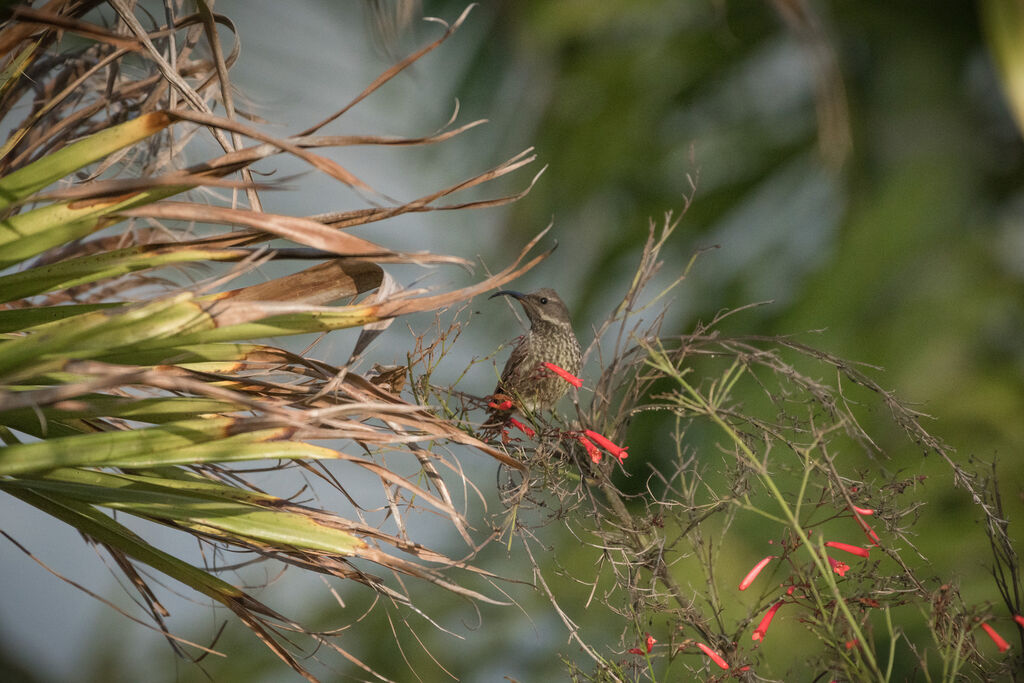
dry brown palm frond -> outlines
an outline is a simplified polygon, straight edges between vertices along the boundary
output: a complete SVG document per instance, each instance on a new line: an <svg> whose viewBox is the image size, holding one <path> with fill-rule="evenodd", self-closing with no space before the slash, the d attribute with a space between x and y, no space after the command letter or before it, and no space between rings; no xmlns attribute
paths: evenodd
<svg viewBox="0 0 1024 683"><path fill-rule="evenodd" d="M393 147L444 143L482 123L448 124L424 136L318 135L320 130L447 39L466 19L468 9L435 40L387 70L333 115L294 135L269 135L258 118L239 112L228 75L240 43L222 44L218 29L235 33L233 24L201 1L192 16L167 3L163 25L131 2L104 2L52 2L41 8L18 8L0 30L0 49L10 78L0 85L0 112L11 133L0 151L0 191L4 224L0 231L0 428L0 489L77 528L108 551L157 628L170 636L170 623L149 567L224 605L294 671L311 680L315 677L303 660L307 644L324 645L370 674L374 672L328 634L313 632L221 577L221 553L243 553L238 566L270 560L367 589L418 613L409 577L475 603L506 604L489 590L500 577L472 563L495 533L477 530L467 515L472 496L485 500L447 444L471 450L518 472L526 467L504 449L482 442L457 422L401 393L401 382L376 383L347 364L336 366L252 340L370 325L374 334L399 316L457 306L524 273L547 255L535 250L544 231L497 273L452 291L406 290L389 279L388 264L468 264L470 256L412 252L347 233L344 228L418 212L500 206L529 192L461 202L454 196L515 172L535 160L531 150L408 202L391 200L385 188L373 188L321 150L365 146ZM304 218L264 212L259 194L303 182L300 178L254 183L249 169L282 154L300 161L366 200L366 207ZM205 568L161 551L108 513L147 519L199 540ZM408 519L416 515L438 520L467 547L455 558L418 540ZM274 474L299 471L343 495L326 497L307 483L296 493L277 495ZM303 267L256 284L231 284L257 269L293 259ZM378 488L355 495L346 479L354 474ZM357 498L379 498L383 520L367 513ZM223 153L186 162L212 141Z"/></svg>

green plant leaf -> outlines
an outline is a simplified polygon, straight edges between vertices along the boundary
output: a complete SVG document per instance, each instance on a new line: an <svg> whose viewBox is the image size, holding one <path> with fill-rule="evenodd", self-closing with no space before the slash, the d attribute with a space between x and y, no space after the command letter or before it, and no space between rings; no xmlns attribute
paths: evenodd
<svg viewBox="0 0 1024 683"><path fill-rule="evenodd" d="M318 523L312 516L287 509L271 509L257 504L271 505L273 498L250 493L214 482L191 482L147 476L108 473L77 469L59 468L32 478L9 479L2 484L7 489L18 487L107 508L216 536L228 535L295 549L351 556L366 547L366 543L348 532Z"/></svg>
<svg viewBox="0 0 1024 683"><path fill-rule="evenodd" d="M63 178L73 172L105 157L111 153L145 139L169 126L174 120L164 112L152 112L108 128L85 139L63 147L20 169L0 178L0 210ZM0 157L5 156L8 150L6 146L0 150ZM19 59L25 57L23 52Z"/></svg>

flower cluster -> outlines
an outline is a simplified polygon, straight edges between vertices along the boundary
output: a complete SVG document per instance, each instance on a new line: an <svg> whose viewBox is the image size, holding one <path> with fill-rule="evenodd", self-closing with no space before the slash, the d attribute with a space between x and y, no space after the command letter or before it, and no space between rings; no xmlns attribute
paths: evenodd
<svg viewBox="0 0 1024 683"><path fill-rule="evenodd" d="M602 434L590 429L586 429L581 432L574 432L570 435L582 444L591 460L596 464L602 460L602 449L618 459L621 464L628 456L627 447L620 447ZM541 365L578 389L583 386L583 380L555 364L550 362L545 362ZM514 408L513 401L502 395L496 394L488 404L491 409L502 411L508 411ZM514 418L509 417L507 422L522 432L529 438L533 438L536 434L533 429Z"/></svg>
<svg viewBox="0 0 1024 683"><path fill-rule="evenodd" d="M786 596L770 605L751 635L753 641L764 641L767 630L778 611L787 600ZM744 576L738 587L740 591L747 590L758 576L777 556L769 555L758 561ZM879 537L874 531L861 517L874 515L874 510L853 506L854 517L866 534L872 545L879 545ZM870 549L838 541L826 541L823 546L859 556L866 559L870 557ZM981 620L978 625L995 644L1001 653L1010 648L1010 644L987 622ZM843 576L851 568L848 564L830 556L826 556L830 566L836 574ZM856 638L846 641L845 646L848 650L856 647L860 644ZM1020 627L1024 629L1024 616L1016 615L1012 618ZM792 595L795 587L791 585L786 592L787 597ZM705 653L714 652L706 646L698 644Z"/></svg>
<svg viewBox="0 0 1024 683"><path fill-rule="evenodd" d="M784 604L785 600L778 600L767 611L752 634L752 639L756 641L762 641L771 622L779 608ZM738 587L740 591L746 590L754 581L762 571L777 556L769 555L757 562L741 581ZM827 547L839 550L865 558L869 558L871 551L862 547L836 541L829 541L823 544ZM833 572L843 577L850 568L849 564L828 556L826 557ZM792 595L794 587L790 586L787 592L787 596Z"/></svg>

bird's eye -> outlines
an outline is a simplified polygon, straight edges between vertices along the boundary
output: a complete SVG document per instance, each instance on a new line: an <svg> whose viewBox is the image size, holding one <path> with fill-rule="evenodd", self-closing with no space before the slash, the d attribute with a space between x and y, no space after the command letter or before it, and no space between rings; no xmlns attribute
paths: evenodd
<svg viewBox="0 0 1024 683"><path fill-rule="evenodd" d="M539 300L542 305L548 303L548 298L546 297L541 297L540 300Z"/></svg>

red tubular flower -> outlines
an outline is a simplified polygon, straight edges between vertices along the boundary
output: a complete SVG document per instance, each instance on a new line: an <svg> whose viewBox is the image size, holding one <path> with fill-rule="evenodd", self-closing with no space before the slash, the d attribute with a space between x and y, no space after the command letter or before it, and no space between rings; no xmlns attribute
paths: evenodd
<svg viewBox="0 0 1024 683"><path fill-rule="evenodd" d="M698 642L697 647L702 650L702 652L723 669L729 669L729 665L721 655L711 648L703 643Z"/></svg>
<svg viewBox="0 0 1024 683"><path fill-rule="evenodd" d="M593 463L599 463L602 458L601 451L585 436L580 434L576 437L584 446Z"/></svg>
<svg viewBox="0 0 1024 683"><path fill-rule="evenodd" d="M869 558L869 550L861 547L839 542L834 542L830 541L825 543L826 546L845 551L865 558Z"/></svg>
<svg viewBox="0 0 1024 683"><path fill-rule="evenodd" d="M982 622L980 625L986 632L996 645L1001 652L1004 652L1010 648L1009 643L1000 636L988 623Z"/></svg>
<svg viewBox="0 0 1024 683"><path fill-rule="evenodd" d="M553 363L547 362L543 362L542 365L572 385L577 388L581 388L584 382L579 378Z"/></svg>
<svg viewBox="0 0 1024 683"><path fill-rule="evenodd" d="M646 654L648 654L653 650L653 645L658 641L654 638L649 633L645 634L645 638ZM629 649L627 653L638 655L644 655L645 652L639 648L634 647Z"/></svg>
<svg viewBox="0 0 1024 683"><path fill-rule="evenodd" d="M1019 626L1024 627L1024 616L1018 615L1013 616L1015 622L1017 622Z"/></svg>
<svg viewBox="0 0 1024 683"><path fill-rule="evenodd" d="M767 556L761 560L748 572L739 585L739 590L742 591L747 589L756 578L762 570L775 556Z"/></svg>
<svg viewBox="0 0 1024 683"><path fill-rule="evenodd" d="M627 448L619 447L601 434L587 428L583 433L598 445L606 450L622 462L628 455Z"/></svg>
<svg viewBox="0 0 1024 683"><path fill-rule="evenodd" d="M752 640L763 640L767 629L779 608L783 605L783 601L780 600L770 607L755 630L752 635Z"/></svg>
<svg viewBox="0 0 1024 683"><path fill-rule="evenodd" d="M862 508L855 506L851 507L857 514L867 516L871 516L875 514L873 509Z"/></svg>
<svg viewBox="0 0 1024 683"><path fill-rule="evenodd" d="M508 418L509 422L515 427L531 438L535 436L535 431L531 428L529 426L525 425L514 418Z"/></svg>
<svg viewBox="0 0 1024 683"><path fill-rule="evenodd" d="M512 400L505 399L499 402L493 401L488 402L488 407L497 410L507 411L512 409L513 405Z"/></svg>
<svg viewBox="0 0 1024 683"><path fill-rule="evenodd" d="M829 556L828 560L834 572L842 577L845 577L845 573L850 569L849 565L848 565Z"/></svg>

